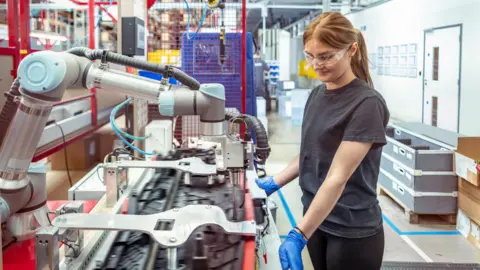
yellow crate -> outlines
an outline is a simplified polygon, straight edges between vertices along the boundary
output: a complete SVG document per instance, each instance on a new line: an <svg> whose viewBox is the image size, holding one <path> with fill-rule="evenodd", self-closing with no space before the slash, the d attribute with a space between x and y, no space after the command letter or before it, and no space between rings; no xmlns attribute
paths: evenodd
<svg viewBox="0 0 480 270"><path fill-rule="evenodd" d="M303 60L299 62L299 76L301 76L306 77L312 79L317 79L317 76L313 68L308 66L306 60Z"/></svg>
<svg viewBox="0 0 480 270"><path fill-rule="evenodd" d="M156 50L158 51L148 53L148 61L153 63L162 64L178 64L180 57L180 50Z"/></svg>

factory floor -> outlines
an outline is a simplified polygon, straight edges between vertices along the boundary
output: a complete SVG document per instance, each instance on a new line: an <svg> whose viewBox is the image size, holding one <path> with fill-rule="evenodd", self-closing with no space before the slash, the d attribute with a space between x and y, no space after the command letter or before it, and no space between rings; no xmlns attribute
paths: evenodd
<svg viewBox="0 0 480 270"><path fill-rule="evenodd" d="M384 216L385 244L384 261L438 262L473 263L480 263L480 252L461 235L456 232L455 226L443 225L413 225L408 223L401 208L388 197L381 195L379 199ZM279 172L299 153L300 141L300 127L292 125L290 120L281 118L276 112L271 112L268 117L269 140L272 151L266 167L267 173L273 175ZM281 189L295 221L302 220L301 190L298 185L298 179ZM271 196L278 205L276 225L281 236L286 236L293 226L277 193ZM303 257L306 270L313 269L308 253L305 249Z"/></svg>

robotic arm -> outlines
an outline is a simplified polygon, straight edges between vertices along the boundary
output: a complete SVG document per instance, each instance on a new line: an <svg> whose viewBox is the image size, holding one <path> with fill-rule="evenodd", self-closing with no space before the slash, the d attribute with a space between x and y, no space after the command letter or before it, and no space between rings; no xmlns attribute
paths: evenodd
<svg viewBox="0 0 480 270"><path fill-rule="evenodd" d="M20 63L18 70L21 98L19 106L10 125L0 150L0 211L1 223L5 222L16 213L33 213L40 209L45 209L46 197L45 183L39 183L31 180L27 174L30 164L54 103L60 101L67 88L76 87L104 89L123 94L131 97L154 101L158 101L160 114L166 116L189 115L200 115L200 131L203 136L224 136L223 123L225 119L225 90L221 84L207 84L201 85L192 78L175 68L157 65L108 52L97 50L93 51L83 48L76 48L69 52L58 52L44 51L31 54ZM164 70L166 75L175 76L186 86L178 87L171 87L156 81L119 71L108 69L108 62L157 71ZM25 234L32 221L32 214L28 220L17 220L13 223L9 220L6 227L16 236ZM34 218L42 226L46 225L46 213L41 213ZM96 59L103 61L99 64L90 61ZM26 226L17 226L22 223Z"/></svg>

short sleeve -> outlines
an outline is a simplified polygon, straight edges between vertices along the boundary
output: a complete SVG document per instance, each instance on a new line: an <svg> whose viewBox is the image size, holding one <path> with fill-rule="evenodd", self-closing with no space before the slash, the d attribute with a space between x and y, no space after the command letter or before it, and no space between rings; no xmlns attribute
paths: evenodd
<svg viewBox="0 0 480 270"><path fill-rule="evenodd" d="M373 143L372 148L383 147L386 143L386 127L389 117L387 109L385 105L376 95L372 97L369 97L362 101L353 111L347 121L344 132L343 139L345 141L369 142Z"/></svg>

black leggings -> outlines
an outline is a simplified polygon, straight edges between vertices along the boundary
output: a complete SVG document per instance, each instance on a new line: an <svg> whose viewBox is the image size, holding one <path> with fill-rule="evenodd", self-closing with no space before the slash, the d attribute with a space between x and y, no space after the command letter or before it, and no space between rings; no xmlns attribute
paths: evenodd
<svg viewBox="0 0 480 270"><path fill-rule="evenodd" d="M384 249L384 233L383 229L375 235L368 237L355 239L338 237L327 233L318 229L310 238L307 245L308 250L315 270L346 270L350 269L361 270L379 270L382 264Z"/></svg>

